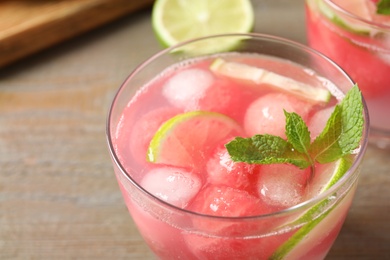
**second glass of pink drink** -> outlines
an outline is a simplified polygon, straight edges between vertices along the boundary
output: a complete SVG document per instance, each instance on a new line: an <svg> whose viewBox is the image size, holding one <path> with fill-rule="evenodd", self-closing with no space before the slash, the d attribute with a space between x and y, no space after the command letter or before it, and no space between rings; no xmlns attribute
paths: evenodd
<svg viewBox="0 0 390 260"><path fill-rule="evenodd" d="M265 164L234 161L225 145L233 140L248 140L250 136L272 134L278 140L286 140L286 114L294 112L300 115L311 131L311 143L324 127L332 112L353 86L351 79L335 64L320 54L302 45L276 37L253 34L245 34L213 36L187 42L164 50L140 65L122 85L113 101L108 120L107 137L117 179L128 209L143 238L159 259L323 259L338 235L352 201L357 184L362 158L366 147L368 120L366 107L362 104L360 123L362 131L353 142L357 142L349 154L329 163L315 163L303 169L289 163Z"/></svg>
<svg viewBox="0 0 390 260"><path fill-rule="evenodd" d="M367 103L370 113L371 141L380 147L390 148L390 119L389 115L390 107L390 6L382 9L384 13L387 9L387 14L378 13L381 8L376 5L381 1L375 0L306 0L308 46L320 51L329 57L342 67L360 87Z"/></svg>

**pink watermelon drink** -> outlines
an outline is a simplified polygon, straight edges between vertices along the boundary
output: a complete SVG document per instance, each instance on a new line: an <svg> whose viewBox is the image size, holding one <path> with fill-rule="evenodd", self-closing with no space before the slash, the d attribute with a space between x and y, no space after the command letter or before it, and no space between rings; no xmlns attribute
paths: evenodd
<svg viewBox="0 0 390 260"><path fill-rule="evenodd" d="M265 35L221 35L192 41L168 49L150 59L133 72L117 93L110 111L107 133L116 176L128 209L143 238L159 259L324 259L344 221L355 192L361 160L365 150L368 124L367 112L361 100L361 93L344 72L329 60L305 47L289 41ZM201 46L217 45L223 48L200 54L194 51Z"/></svg>
<svg viewBox="0 0 390 260"><path fill-rule="evenodd" d="M306 3L308 44L313 48L319 50L340 65L360 87L365 97L369 109L370 115L372 141L381 147L390 147L390 119L388 112L390 108L390 5L385 6L385 0L307 0Z"/></svg>

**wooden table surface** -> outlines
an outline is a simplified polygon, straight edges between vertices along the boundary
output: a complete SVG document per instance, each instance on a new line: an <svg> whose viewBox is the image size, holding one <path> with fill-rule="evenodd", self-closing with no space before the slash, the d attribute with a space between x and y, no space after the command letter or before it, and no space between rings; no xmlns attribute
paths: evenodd
<svg viewBox="0 0 390 260"><path fill-rule="evenodd" d="M12 0L0 0L0 68L26 56L92 29L130 13L140 10L151 5L154 0L79 0L75 1L61 0L50 1Z"/></svg>
<svg viewBox="0 0 390 260"><path fill-rule="evenodd" d="M105 140L105 121L109 106L115 92L130 71L137 65L157 51L161 49L152 32L149 8L29 57L0 70L0 259L153 259L152 255L140 237L126 209L115 179ZM327 259L390 259L390 152L369 147L365 158L359 186L354 202L344 226ZM254 1L256 13L255 32L271 33L305 43L303 0Z"/></svg>

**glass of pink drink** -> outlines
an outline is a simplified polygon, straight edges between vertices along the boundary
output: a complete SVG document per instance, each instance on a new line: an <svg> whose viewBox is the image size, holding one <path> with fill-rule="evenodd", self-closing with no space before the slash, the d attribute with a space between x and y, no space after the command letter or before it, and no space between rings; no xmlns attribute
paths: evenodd
<svg viewBox="0 0 390 260"><path fill-rule="evenodd" d="M346 159L302 169L290 164L254 164L233 161L224 145L237 136L248 137L257 134L273 134L285 139L285 117L282 110L299 113L306 122L314 138L323 129L327 119L335 106L353 86L353 82L340 68L327 58L309 48L291 41L271 36L254 34L212 36L191 41L166 49L149 59L132 72L116 94L109 114L107 126L107 138L116 176L127 207L143 238L159 259L323 259L338 235L354 196L362 159L366 146L368 124L367 109L363 106L363 136L356 150ZM256 75L259 71L266 72L260 80Z"/></svg>
<svg viewBox="0 0 390 260"><path fill-rule="evenodd" d="M377 0L306 0L307 33L309 46L320 51L329 57L344 69L359 86L362 91L368 106L370 114L370 140L379 147L386 148L390 148L390 118L388 114L390 108L390 15L378 14L376 4Z"/></svg>

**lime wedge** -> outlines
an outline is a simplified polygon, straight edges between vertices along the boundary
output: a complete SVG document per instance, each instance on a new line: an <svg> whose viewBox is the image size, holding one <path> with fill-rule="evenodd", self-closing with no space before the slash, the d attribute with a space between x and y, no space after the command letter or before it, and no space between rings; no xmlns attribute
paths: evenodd
<svg viewBox="0 0 390 260"><path fill-rule="evenodd" d="M202 162L211 150L215 148L220 142L224 141L228 138L232 138L243 134L243 131L236 121L225 115L219 113L204 111L192 111L174 116L162 125L155 134L150 143L148 150L147 159L150 162L171 165L181 167L188 167L197 168Z"/></svg>
<svg viewBox="0 0 390 260"><path fill-rule="evenodd" d="M252 30L254 23L254 13L250 0L225 0L221 1L199 0L157 0L153 6L152 15L152 25L157 38L164 47L168 47L176 44L180 42L192 39L216 34L235 33L246 33ZM231 45L231 42L228 41L217 44L199 46L207 49L202 52L210 52L217 48L222 49Z"/></svg>
<svg viewBox="0 0 390 260"><path fill-rule="evenodd" d="M331 97L331 93L327 89L315 87L292 79L267 70L261 68L248 65L241 63L226 61L220 58L218 58L211 64L210 69L216 73L222 75L232 78L243 80L250 81L256 84L268 84L274 87L290 93L294 95L299 96L311 101L327 103Z"/></svg>
<svg viewBox="0 0 390 260"><path fill-rule="evenodd" d="M308 222L303 226L274 252L270 259L272 260L281 259L301 259L310 249L313 241L321 241L335 226L339 224L340 218L346 210L345 207L348 207L354 193L349 193L350 198L344 198L340 204L332 205L333 201L328 198L318 203L293 222L300 223ZM311 197L321 193L327 190L337 182L347 171L353 162L348 158L342 158L335 162L321 165L321 169L317 169L320 174L316 174L312 180L311 185L314 187L308 191L308 197ZM324 208L329 208L321 214ZM309 235L311 239L306 239Z"/></svg>

